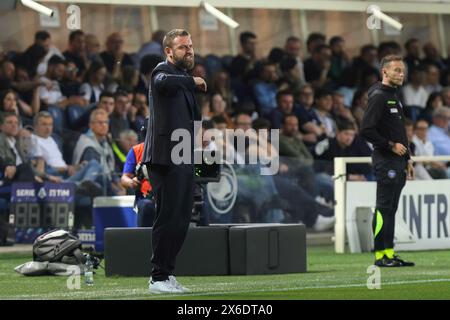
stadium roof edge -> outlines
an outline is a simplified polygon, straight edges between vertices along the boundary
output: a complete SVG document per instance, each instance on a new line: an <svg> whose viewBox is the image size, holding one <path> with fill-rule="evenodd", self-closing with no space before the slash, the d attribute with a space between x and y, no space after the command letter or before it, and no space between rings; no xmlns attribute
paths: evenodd
<svg viewBox="0 0 450 320"><path fill-rule="evenodd" d="M219 8L227 7L230 8L254 8L277 9L292 9L307 10L330 11L353 11L366 12L369 5L378 5L383 12L414 13L423 13L450 14L450 1L446 0L421 0L423 1L411 0L370 1L360 0L307 0L303 1L293 0L274 1L260 0L208 0L209 3ZM178 0L77 0L76 3L80 4L84 3L97 4L126 5L159 6L195 7L200 5L201 0L185 0L181 2ZM74 0L40 0L43 2L74 3Z"/></svg>

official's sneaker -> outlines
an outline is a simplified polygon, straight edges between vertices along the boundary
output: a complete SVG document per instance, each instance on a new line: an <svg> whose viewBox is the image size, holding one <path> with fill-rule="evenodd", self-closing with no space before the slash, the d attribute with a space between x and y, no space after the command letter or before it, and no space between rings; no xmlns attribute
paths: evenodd
<svg viewBox="0 0 450 320"><path fill-rule="evenodd" d="M154 281L150 280L149 283L149 292L154 294L171 293L181 293L185 292L181 290L181 289L174 286L171 280L168 279L164 281Z"/></svg>
<svg viewBox="0 0 450 320"><path fill-rule="evenodd" d="M400 266L398 262L393 259L390 259L385 255L383 258L375 260L374 265L380 267L398 267Z"/></svg>
<svg viewBox="0 0 450 320"><path fill-rule="evenodd" d="M399 267L410 267L415 266L415 263L411 262L405 261L399 258L399 256L395 255L394 256L392 260L396 261L396 263L397 263Z"/></svg>
<svg viewBox="0 0 450 320"><path fill-rule="evenodd" d="M182 290L182 292L187 293L191 292L191 290L183 286L177 281L175 276L171 275L169 276L169 280L174 287L178 289Z"/></svg>

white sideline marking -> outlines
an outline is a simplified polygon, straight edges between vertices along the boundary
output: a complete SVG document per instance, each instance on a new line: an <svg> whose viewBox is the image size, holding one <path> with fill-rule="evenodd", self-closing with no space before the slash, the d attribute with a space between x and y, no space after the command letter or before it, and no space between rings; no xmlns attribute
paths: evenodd
<svg viewBox="0 0 450 320"><path fill-rule="evenodd" d="M54 294L43 294L21 295L2 297L0 299L44 299L71 298L93 298L101 296L101 298L106 299L109 297L120 297L132 299L153 298L157 299L184 296L200 296L223 295L264 292L277 291L299 291L315 289L333 289L359 287L366 287L367 283L357 283L355 284L334 285L320 286L297 287L287 288L281 288L271 287L267 289L243 290L217 291L211 291L197 292L182 294L171 294L167 295L157 294L150 294L147 289L118 289L92 292L86 291L65 292ZM384 282L380 285L387 286L407 284L430 283L450 282L450 278L445 279L438 279L403 281ZM136 294L142 295L145 297L131 297Z"/></svg>
<svg viewBox="0 0 450 320"><path fill-rule="evenodd" d="M342 288L361 287L365 287L368 285L365 283L363 284L355 284L339 285L317 286L303 287L281 288L270 288L271 290L258 289L254 290L243 290L215 292L208 292L192 293L173 295L163 295L159 294L158 296L151 295L150 297L159 298L164 297L187 296L217 295L237 294L244 293L255 293L259 292L280 291L295 291L315 289L337 289ZM421 283L427 283L450 282L450 279L433 279L429 280L422 280L402 281L398 281L381 283L382 287L388 285L414 284Z"/></svg>

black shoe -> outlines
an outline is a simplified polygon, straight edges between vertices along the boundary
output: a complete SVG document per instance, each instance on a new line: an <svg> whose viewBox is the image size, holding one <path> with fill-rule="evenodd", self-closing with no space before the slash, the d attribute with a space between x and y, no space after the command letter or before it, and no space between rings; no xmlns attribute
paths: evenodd
<svg viewBox="0 0 450 320"><path fill-rule="evenodd" d="M396 261L396 263L397 263L399 267L410 267L415 266L415 263L411 262L405 261L399 258L399 256L395 255L394 256L392 260Z"/></svg>
<svg viewBox="0 0 450 320"><path fill-rule="evenodd" d="M383 256L383 258L376 260L375 259L374 265L380 267L398 267L400 266L398 262L393 259L390 259L386 257L388 256Z"/></svg>

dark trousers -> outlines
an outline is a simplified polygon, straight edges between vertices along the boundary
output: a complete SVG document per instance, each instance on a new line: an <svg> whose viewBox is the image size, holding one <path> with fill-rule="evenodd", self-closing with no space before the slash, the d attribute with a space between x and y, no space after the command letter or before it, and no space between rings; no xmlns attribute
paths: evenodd
<svg viewBox="0 0 450 320"><path fill-rule="evenodd" d="M155 196L156 204L156 213L153 226L152 241L153 252L152 261L152 281L162 281L167 280L169 275L172 275L175 267L176 258L182 246L186 236L191 218L193 205L194 181L194 169L193 165L176 165L167 166L151 165L148 169L151 182Z"/></svg>
<svg viewBox="0 0 450 320"><path fill-rule="evenodd" d="M406 182L407 171L406 173L407 161L403 158L396 158L383 156L375 150L372 157L377 184L376 199L376 210L374 214L373 221L374 241L375 251L381 251L387 249L393 249L394 245L395 215L397 210L401 192Z"/></svg>

